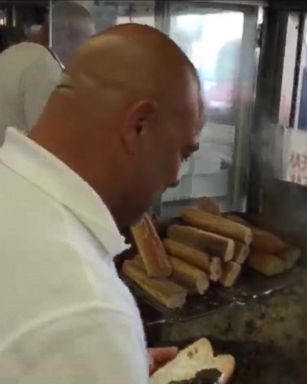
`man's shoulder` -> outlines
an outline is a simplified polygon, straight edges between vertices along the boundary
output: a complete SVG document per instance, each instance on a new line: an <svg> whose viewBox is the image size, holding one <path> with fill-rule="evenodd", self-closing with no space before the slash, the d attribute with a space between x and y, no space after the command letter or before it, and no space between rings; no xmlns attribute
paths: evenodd
<svg viewBox="0 0 307 384"><path fill-rule="evenodd" d="M35 384L44 382L57 383L82 383L89 382L97 384L105 382L110 383L148 383L148 364L142 327L124 312L111 310L97 305L88 305L87 309L68 309L63 313L56 313L45 319L28 324L16 333L3 339L0 352L0 382L19 382Z"/></svg>
<svg viewBox="0 0 307 384"><path fill-rule="evenodd" d="M49 51L43 46L39 44L30 42L23 42L18 44L17 44L10 47L5 50L2 54L3 57L14 57L17 55L24 56L25 60L27 58L30 60L34 58L43 56L50 55Z"/></svg>
<svg viewBox="0 0 307 384"><path fill-rule="evenodd" d="M0 223L3 221L2 229L3 227L2 236L10 227L9 223L14 226L15 234L19 233L20 228L21 234L26 232L29 236L32 232L34 237L37 230L42 233L47 224L50 230L60 231L65 229L65 216L66 212L63 207L59 204L46 193L28 180L0 162L0 209L2 213L0 217ZM25 227L26 222L32 225Z"/></svg>
<svg viewBox="0 0 307 384"><path fill-rule="evenodd" d="M14 64L15 71L22 71L33 66L38 63L43 63L54 66L58 66L58 64L51 54L47 48L39 44L30 42L23 42L18 44L14 45L3 52L0 56L0 65L5 66L10 65L10 63Z"/></svg>

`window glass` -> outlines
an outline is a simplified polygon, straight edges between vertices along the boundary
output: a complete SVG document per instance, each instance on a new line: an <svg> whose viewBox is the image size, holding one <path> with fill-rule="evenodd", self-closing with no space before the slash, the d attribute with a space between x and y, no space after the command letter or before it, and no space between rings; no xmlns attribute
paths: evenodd
<svg viewBox="0 0 307 384"><path fill-rule="evenodd" d="M301 57L300 72L300 76L298 92L299 92L298 108L298 112L297 117L296 126L300 129L307 131L307 37L306 18L305 21L305 26L304 37L303 41Z"/></svg>
<svg viewBox="0 0 307 384"><path fill-rule="evenodd" d="M251 84L252 80L250 75L255 76L256 60L250 60L247 71L241 71L242 66L244 30L246 21L245 14L238 10L233 11L200 7L192 10L184 10L181 2L171 2L169 34L186 53L197 68L206 104L206 124L201 134L200 149L188 162L183 165L180 184L175 188L167 190L162 199L162 214L166 216L177 215L182 206L191 203L199 197L206 196L218 199L223 209L231 209L233 205L233 185L235 181L235 175L237 171L234 167L234 162L236 139L240 110L244 104L251 104L253 99ZM253 38L255 34L252 30L248 43L251 47L254 43ZM256 21L249 26L256 29Z"/></svg>

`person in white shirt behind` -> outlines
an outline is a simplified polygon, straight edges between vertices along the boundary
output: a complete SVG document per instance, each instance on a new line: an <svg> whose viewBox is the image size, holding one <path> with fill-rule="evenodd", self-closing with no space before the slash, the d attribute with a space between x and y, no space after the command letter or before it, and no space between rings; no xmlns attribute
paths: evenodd
<svg viewBox="0 0 307 384"><path fill-rule="evenodd" d="M178 46L165 35L154 28L133 24L111 27L104 33L89 39L78 51L68 66L59 85L52 94L40 118L27 137L12 128L8 129L5 142L0 151L0 299L1 305L0 328L0 383L47 384L148 384L150 374L158 364L176 356L175 348L150 350L151 366L148 356L141 318L132 295L116 273L113 258L128 247L120 230L137 222L151 205L154 199L168 187L176 184L181 163L198 148L198 138L203 122L203 102L195 68Z"/></svg>
<svg viewBox="0 0 307 384"><path fill-rule="evenodd" d="M59 81L64 66L82 42L95 33L95 27L88 11L77 3L68 1L54 5L52 12L52 27L53 33L52 50L49 49L49 27L47 21L32 40L13 45L0 54L0 144L2 144L7 127L14 126L26 134L37 121L51 93Z"/></svg>

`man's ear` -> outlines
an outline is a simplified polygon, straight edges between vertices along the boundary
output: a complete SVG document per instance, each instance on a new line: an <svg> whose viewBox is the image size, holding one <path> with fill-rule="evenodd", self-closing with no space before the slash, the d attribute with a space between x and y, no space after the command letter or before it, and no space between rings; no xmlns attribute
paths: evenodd
<svg viewBox="0 0 307 384"><path fill-rule="evenodd" d="M122 132L122 137L124 144L128 151L135 152L137 144L139 143L139 139L148 132L155 127L157 116L157 105L155 101L151 100L142 100L135 104L131 107L127 114L125 123Z"/></svg>

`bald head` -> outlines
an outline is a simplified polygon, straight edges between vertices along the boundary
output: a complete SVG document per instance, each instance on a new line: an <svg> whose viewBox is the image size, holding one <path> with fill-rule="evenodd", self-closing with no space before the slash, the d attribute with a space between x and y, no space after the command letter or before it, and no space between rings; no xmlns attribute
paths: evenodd
<svg viewBox="0 0 307 384"><path fill-rule="evenodd" d="M76 50L84 41L95 33L95 26L90 14L86 8L74 1L67 0L63 1L63 0L56 3L52 8L52 39L51 44L54 51L63 63L65 66L67 64Z"/></svg>
<svg viewBox="0 0 307 384"><path fill-rule="evenodd" d="M165 35L157 30L150 27L134 24L126 24L110 28L105 32L92 38L80 48L67 69L71 86L78 91L87 93L85 100L89 104L92 114L95 106L94 99L103 97L102 92L106 97L103 105L110 104L114 107L117 102L132 102L144 97L159 101L161 108L167 104L171 105L173 100L178 97L181 93L193 84L192 92L200 90L195 69L189 60L176 44ZM102 108L97 108L100 113Z"/></svg>
<svg viewBox="0 0 307 384"><path fill-rule="evenodd" d="M194 67L178 46L165 35L150 27L133 24L128 24L110 28L105 32L90 39L80 48L68 66L60 87L54 92L42 117L32 133L31 137L62 159L92 186L105 202L120 226L132 224L148 209L156 195L162 193L167 187L176 183L181 162L197 149L198 135L203 123L203 106L200 94L200 87Z"/></svg>

